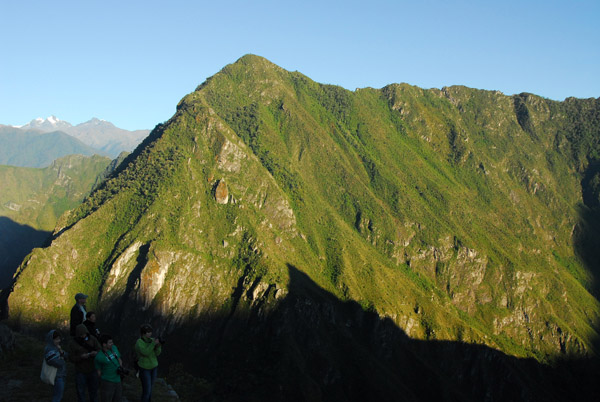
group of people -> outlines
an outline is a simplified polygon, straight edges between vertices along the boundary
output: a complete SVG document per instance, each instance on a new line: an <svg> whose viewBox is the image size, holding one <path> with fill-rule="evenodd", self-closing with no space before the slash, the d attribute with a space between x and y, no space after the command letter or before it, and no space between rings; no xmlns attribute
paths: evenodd
<svg viewBox="0 0 600 402"><path fill-rule="evenodd" d="M110 334L101 334L96 327L96 313L86 310L87 295L79 293L75 297L76 302L71 310L70 321L70 334L71 338L67 352L61 347L62 335L58 330L51 330L46 337L46 346L44 352L45 364L57 368L54 380L52 402L62 401L66 379L66 362L71 361L75 364L77 397L79 402L86 402L86 392L89 396L90 402L97 402L100 394L100 402L122 402L122 378L130 371L123 367L121 355ZM142 385L141 402L151 401L152 388L157 375L158 362L157 357L162 351L162 345L159 338L152 338L153 329L149 324L145 324L140 327L140 336L135 345L135 366Z"/></svg>

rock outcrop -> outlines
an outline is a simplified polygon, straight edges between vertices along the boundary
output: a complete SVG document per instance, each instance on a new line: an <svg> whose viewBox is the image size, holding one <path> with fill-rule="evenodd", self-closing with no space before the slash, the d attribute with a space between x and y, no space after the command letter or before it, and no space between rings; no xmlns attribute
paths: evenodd
<svg viewBox="0 0 600 402"><path fill-rule="evenodd" d="M33 252L22 265L9 303L12 319L23 326L65 321L75 292L90 294L89 304L106 318L107 328L133 335L141 322L151 322L157 332L174 339L173 353L211 362L212 372L198 372L223 389L238 389L238 379L254 391L256 400L365 400L372 391L383 400L395 400L407 390L408 399L426 395L480 400L490 396L474 384L485 383L498 400L522 394L535 401L535 392L562 374L549 374L539 362L567 357L581 363L595 356L600 314L593 263L598 239L593 224L599 212L582 204L581 173L589 168L582 146L592 156L600 125L579 123L600 109L595 99L560 103L527 95L515 112L515 99L501 94L458 87L429 91L403 84L354 92L315 83L299 73L290 73L257 56L247 56L224 69L181 100L172 119L158 126L117 172L101 184L64 222L48 247ZM404 361L431 380L431 387L412 376ZM514 377L523 371L533 379L531 388ZM415 389L395 374L398 370L418 382ZM492 386L497 373L510 384L509 388ZM232 380L225 374L239 365ZM464 354L471 360L454 364Z"/></svg>

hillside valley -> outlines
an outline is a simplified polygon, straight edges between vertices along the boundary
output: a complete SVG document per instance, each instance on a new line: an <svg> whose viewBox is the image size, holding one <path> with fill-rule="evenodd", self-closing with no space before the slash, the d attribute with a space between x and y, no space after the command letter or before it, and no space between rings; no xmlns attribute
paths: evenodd
<svg viewBox="0 0 600 402"><path fill-rule="evenodd" d="M567 99L561 103L525 93L513 96L459 86L425 90L404 83L352 91L315 82L298 72L289 72L260 57L249 54L222 69L181 100L172 119L158 126L81 204L59 218L48 244L28 255L18 269L15 285L1 294L11 327L29 332L66 324L74 293L90 294L88 303L127 353L141 323L148 322L169 340L160 367L166 374L184 371L193 395L204 395L206 400L295 400L299 401L402 400L584 400L598 395L599 321L600 99Z"/></svg>
<svg viewBox="0 0 600 402"><path fill-rule="evenodd" d="M106 157L94 156L71 155L56 160L47 168L31 168L0 165L0 247L0 288L8 286L21 261L34 247L42 247L52 232L59 217L66 211L79 205L94 187L115 168L116 164L127 155L113 161Z"/></svg>

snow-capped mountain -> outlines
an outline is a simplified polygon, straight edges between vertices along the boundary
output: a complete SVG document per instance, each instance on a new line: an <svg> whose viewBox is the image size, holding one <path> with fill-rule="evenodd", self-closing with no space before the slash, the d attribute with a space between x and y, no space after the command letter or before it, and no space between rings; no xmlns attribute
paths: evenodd
<svg viewBox="0 0 600 402"><path fill-rule="evenodd" d="M150 130L139 130L131 131L122 129L107 121L95 118L83 123L74 126L70 123L59 119L55 116L51 116L45 119L38 118L25 125L18 127L27 130L35 129L43 132L62 131L77 139L87 145L105 152L114 158L123 151L127 151L131 152L148 134Z"/></svg>
<svg viewBox="0 0 600 402"><path fill-rule="evenodd" d="M37 129L46 132L61 130L64 131L64 130L72 127L72 124L65 121L63 121L52 115L45 119L41 118L37 118L32 120L27 124L22 126L14 126L22 129Z"/></svg>

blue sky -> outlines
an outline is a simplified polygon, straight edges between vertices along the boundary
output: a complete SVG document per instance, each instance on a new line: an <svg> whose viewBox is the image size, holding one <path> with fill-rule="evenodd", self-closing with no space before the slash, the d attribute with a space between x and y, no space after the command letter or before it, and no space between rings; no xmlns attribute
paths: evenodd
<svg viewBox="0 0 600 402"><path fill-rule="evenodd" d="M98 1L92 0L62 1L0 0L0 124L21 125L34 118L54 115L75 125L96 116L127 129L151 128L171 117L179 100L207 78L246 53L258 54L288 70L301 72L318 82L340 85L351 90L367 86L379 88L390 83L404 82L426 88L459 85L501 91L507 94L527 92L558 100L568 97L600 97L600 1L377 1L211 1Z"/></svg>

